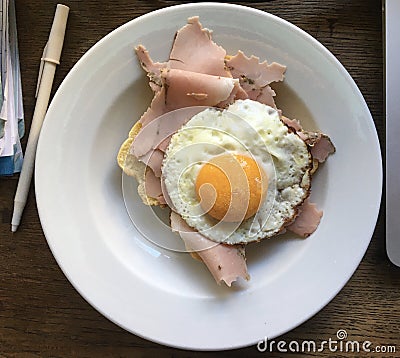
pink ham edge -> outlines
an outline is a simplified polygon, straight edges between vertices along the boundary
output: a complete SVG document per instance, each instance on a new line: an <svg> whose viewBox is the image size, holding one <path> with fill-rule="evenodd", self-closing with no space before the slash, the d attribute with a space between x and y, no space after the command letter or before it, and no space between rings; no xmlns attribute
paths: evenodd
<svg viewBox="0 0 400 358"><path fill-rule="evenodd" d="M160 77L161 69L167 67L167 62L153 62L147 50L143 45L138 45L135 49L136 54L142 67L146 72L150 80L149 84L152 90L156 92L160 90L162 85Z"/></svg>
<svg viewBox="0 0 400 358"><path fill-rule="evenodd" d="M164 84L167 89L165 98L166 108L170 110L186 107L197 106L215 106L228 99L233 91L238 89L234 86L239 84L239 80L226 77L217 76L176 69L163 70L161 75L163 79Z"/></svg>
<svg viewBox="0 0 400 358"><path fill-rule="evenodd" d="M223 281L229 286L240 277L246 280L250 279L247 269L246 262L243 245L232 245L218 244L208 239L187 225L180 215L172 211L171 214L171 228L173 232L178 232L184 242L187 249L197 253L207 267L217 283L219 284Z"/></svg>
<svg viewBox="0 0 400 358"><path fill-rule="evenodd" d="M142 45L138 45L135 49L136 54L143 69L148 73L160 74L161 69L166 67L167 66L167 62L153 62L153 61L150 56L148 50Z"/></svg>
<svg viewBox="0 0 400 358"><path fill-rule="evenodd" d="M196 114L207 108L208 107L197 106L195 107L188 107L165 113L158 117L153 119L152 121L145 126L143 126L135 138L131 149L131 153L138 158L146 155L150 150L159 149L164 152L169 143L171 136L180 128L185 124Z"/></svg>
<svg viewBox="0 0 400 358"><path fill-rule="evenodd" d="M316 160L320 163L324 162L329 155L335 153L336 149L331 140L326 134L320 132L316 132L304 131L299 121L295 119L290 119L284 116L281 116L282 121L289 127L293 129L304 142L309 146L311 154Z"/></svg>
<svg viewBox="0 0 400 358"><path fill-rule="evenodd" d="M329 155L335 153L336 149L329 137L327 135L320 132L313 132L305 131L301 130L296 132L303 141L307 144L310 149L310 152L313 158L317 160L320 163L324 162Z"/></svg>
<svg viewBox="0 0 400 358"><path fill-rule="evenodd" d="M149 107L139 120L142 125L142 127L144 127L152 121L158 117L165 113L165 88L163 87L159 90L161 91L156 92L154 97Z"/></svg>
<svg viewBox="0 0 400 358"><path fill-rule="evenodd" d="M149 108L142 116L140 120L143 127L159 116L176 109L194 106L216 106L223 102L226 105L231 103L225 103L229 98L232 102L237 98L243 99L245 94L238 86L240 81L235 79L198 73L187 71L173 69L169 70L163 69L161 76L163 83L161 90L156 93ZM200 94L200 96L193 95Z"/></svg>
<svg viewBox="0 0 400 358"><path fill-rule="evenodd" d="M154 172L149 168L147 168L145 174L145 189L146 195L152 198L157 198L162 195L162 190L161 185L160 178L155 176Z"/></svg>
<svg viewBox="0 0 400 358"><path fill-rule="evenodd" d="M226 61L226 65L230 70L234 78L239 78L243 76L246 78L251 80L259 88L263 87L273 82L282 81L284 78L284 73L287 67L274 62L268 65L267 61L260 62L259 58L255 56L248 57L240 50L237 54Z"/></svg>
<svg viewBox="0 0 400 358"><path fill-rule="evenodd" d="M336 149L331 140L327 135L323 134L321 134L320 138L311 148L311 153L313 157L313 158L317 159L320 163L324 162L329 155L335 153Z"/></svg>
<svg viewBox="0 0 400 358"><path fill-rule="evenodd" d="M275 93L268 84L283 80L286 67L275 62L268 64L267 61L260 62L258 57L254 56L248 57L240 50L237 54L226 61L226 65L231 72L233 77L239 79L241 87L246 91L250 99L252 99L270 106L276 108L274 100Z"/></svg>
<svg viewBox="0 0 400 358"><path fill-rule="evenodd" d="M281 116L281 119L285 125L286 124L289 127L293 129L294 131L298 132L302 131L302 127L300 123L297 119L290 119L284 116Z"/></svg>
<svg viewBox="0 0 400 358"><path fill-rule="evenodd" d="M274 90L269 86L264 86L266 87L261 88L260 94L257 96L256 101L265 104L274 108L276 108L276 103L275 105L274 97L276 94Z"/></svg>
<svg viewBox="0 0 400 358"><path fill-rule="evenodd" d="M231 77L230 72L225 69L225 62L226 50L212 41L211 31L202 27L198 16L188 18L188 23L177 32L170 55L169 64L170 68L177 69L206 74L225 77Z"/></svg>
<svg viewBox="0 0 400 358"><path fill-rule="evenodd" d="M154 172L148 167L147 168L145 174L145 192L147 196L158 200L159 204L164 205L168 204L167 203L163 195L163 190L162 190L160 178L155 176Z"/></svg>
<svg viewBox="0 0 400 358"><path fill-rule="evenodd" d="M303 237L307 237L313 233L317 228L320 222L323 212L317 209L316 204L309 202L308 197L299 208L300 212L293 223L287 226L286 228L291 231Z"/></svg>
<svg viewBox="0 0 400 358"><path fill-rule="evenodd" d="M236 100L239 99L245 100L243 99L248 99L248 96L245 90L241 87L239 82L236 82L232 91L229 97L226 99L217 104L216 106L220 108L226 108Z"/></svg>
<svg viewBox="0 0 400 358"><path fill-rule="evenodd" d="M159 143L158 147L157 148L161 150L161 151L165 153L170 142L171 138L171 137L173 133L171 135L167 137Z"/></svg>
<svg viewBox="0 0 400 358"><path fill-rule="evenodd" d="M138 158L138 159L149 167L151 168L151 169L154 173L156 177L161 177L161 168L164 155L164 154L161 150L157 149L156 149L146 153L145 155Z"/></svg>

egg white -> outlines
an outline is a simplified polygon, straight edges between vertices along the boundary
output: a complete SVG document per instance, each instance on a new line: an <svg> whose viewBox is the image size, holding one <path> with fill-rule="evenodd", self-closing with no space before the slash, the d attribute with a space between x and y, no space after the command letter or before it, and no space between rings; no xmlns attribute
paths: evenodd
<svg viewBox="0 0 400 358"><path fill-rule="evenodd" d="M285 225L292 220L296 213L296 209L309 194L311 157L305 143L280 120L278 112L269 106L250 100L238 100L223 111L213 108L206 109L193 117L176 133L172 137L163 161L162 170L164 184L174 208L188 224L213 241L230 244L247 243L270 237L280 232ZM197 175L202 165L217 156L228 152L247 155L255 160L268 176L268 191L257 213L252 217L240 223L232 223L220 222L203 212L196 194L195 185Z"/></svg>

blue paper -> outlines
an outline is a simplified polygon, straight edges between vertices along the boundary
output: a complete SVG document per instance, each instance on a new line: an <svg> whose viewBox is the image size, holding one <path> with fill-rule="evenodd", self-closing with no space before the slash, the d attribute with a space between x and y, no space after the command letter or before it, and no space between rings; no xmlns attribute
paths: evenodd
<svg viewBox="0 0 400 358"><path fill-rule="evenodd" d="M17 32L14 0L1 0L0 17L0 36L1 40L0 49L0 175L11 175L21 171L23 159L22 150L20 140L24 134L25 128L23 109L20 69L17 36Z"/></svg>

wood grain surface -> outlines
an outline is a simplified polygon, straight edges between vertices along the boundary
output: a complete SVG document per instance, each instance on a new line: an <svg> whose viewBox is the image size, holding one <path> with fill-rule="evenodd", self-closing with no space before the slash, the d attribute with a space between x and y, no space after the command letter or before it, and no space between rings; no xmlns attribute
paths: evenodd
<svg viewBox="0 0 400 358"><path fill-rule="evenodd" d="M108 320L88 304L75 290L61 271L50 251L43 233L36 208L33 183L19 231L12 236L10 229L11 212L18 176L0 179L0 357L198 357L219 355L237 357L284 357L282 352L260 353L255 346L226 352L191 352L162 346L130 334ZM384 138L382 6L380 1L353 0L297 1L272 0L264 2L239 2L276 15L291 22L311 34L329 49L344 65L356 82L365 98L374 119L384 149ZM400 356L400 270L388 261L385 250L384 218L384 201L371 243L360 265L348 283L334 299L316 315L300 326L279 338L288 342L314 339L318 341L334 339L339 329L345 329L352 340L369 340L375 345L396 345L397 352L388 354L371 353L367 356ZM53 94L67 73L88 49L109 32L128 21L150 11L179 3L175 1L139 1L65 0L65 4L71 8L62 59L55 78ZM26 124L28 131L34 107L34 99L39 61L43 47L46 42L57 1L17 0L16 5ZM308 354L317 357L348 357L358 355L324 351ZM27 137L22 141L25 147Z"/></svg>

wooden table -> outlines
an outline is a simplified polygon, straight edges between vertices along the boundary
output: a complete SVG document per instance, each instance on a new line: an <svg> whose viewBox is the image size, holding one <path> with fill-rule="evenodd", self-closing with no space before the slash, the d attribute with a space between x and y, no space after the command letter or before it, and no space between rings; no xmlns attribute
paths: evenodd
<svg viewBox="0 0 400 358"><path fill-rule="evenodd" d="M214 353L181 351L144 340L125 331L109 321L89 305L75 290L60 270L47 245L36 209L34 191L32 187L19 231L13 236L10 232L11 210L18 177L0 178L0 357L44 357L151 356L198 357ZM380 1L354 0L350 2L341 0L307 1L293 1L276 0L264 2L246 2L251 6L279 16L302 28L321 42L338 58L351 74L362 92L372 113L383 148L385 143L384 132L383 60L382 51L382 17ZM318 341L334 339L339 328L346 330L350 339L362 341L369 340L374 345L396 345L397 352L385 356L400 356L400 270L389 262L386 255L384 228L385 215L382 209L370 246L358 269L343 290L323 309L304 324L279 338L288 342L314 339ZM70 69L87 50L105 35L122 24L149 11L179 3L167 0L147 1L65 0L71 10L61 64L58 68L53 89L53 94ZM52 22L56 1L17 0L17 16L26 124L28 131L32 115L39 60ZM213 354L231 356L261 356L254 346L233 351ZM313 356L341 356L338 352L334 353L325 350ZM277 351L268 356L280 357L283 353ZM376 353L372 356L384 356Z"/></svg>

